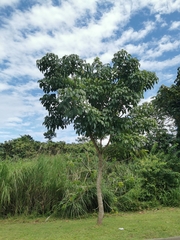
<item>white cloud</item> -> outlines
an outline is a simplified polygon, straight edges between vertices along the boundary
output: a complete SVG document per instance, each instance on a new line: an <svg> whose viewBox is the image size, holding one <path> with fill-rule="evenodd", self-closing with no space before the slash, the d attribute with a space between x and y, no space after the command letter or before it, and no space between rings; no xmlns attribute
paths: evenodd
<svg viewBox="0 0 180 240"><path fill-rule="evenodd" d="M17 117L11 117L6 121L11 122L22 123L22 119L21 119Z"/></svg>
<svg viewBox="0 0 180 240"><path fill-rule="evenodd" d="M152 13L157 13L157 12L161 14L168 14L172 12L177 11L179 8L180 10L180 1L178 0L160 0L162 1L153 0L149 1L149 0L141 0L141 4L142 2L143 1L145 6L149 6L151 10Z"/></svg>
<svg viewBox="0 0 180 240"><path fill-rule="evenodd" d="M148 51L148 44L144 43L139 43L141 44L128 44L124 46L126 47L124 47L128 53L129 52L133 57L133 55L138 56L136 55L144 57L144 54L145 56L147 49Z"/></svg>
<svg viewBox="0 0 180 240"><path fill-rule="evenodd" d="M1 93L0 100L1 104L0 105L0 112L4 114L1 115L0 121L0 125L1 127L5 125L10 120L11 123L13 119L21 119L30 116L38 115L37 116L41 115L43 119L43 117L45 113L45 111L39 101L39 97L27 94L27 92L23 92L23 88L19 88L18 91L16 91L9 93Z"/></svg>
<svg viewBox="0 0 180 240"><path fill-rule="evenodd" d="M9 85L4 83L0 83L0 92L6 90L10 89L10 86Z"/></svg>
<svg viewBox="0 0 180 240"><path fill-rule="evenodd" d="M160 71L167 68L174 66L178 66L180 62L180 55L178 55L174 57L163 61L157 61L157 60L155 61L141 60L141 66L144 70L145 69L152 71Z"/></svg>
<svg viewBox="0 0 180 240"><path fill-rule="evenodd" d="M180 28L180 21L176 21L172 22L172 23L169 29L170 30L175 30L179 28Z"/></svg>
<svg viewBox="0 0 180 240"><path fill-rule="evenodd" d="M140 105L146 102L151 102L153 97L153 95L152 95L147 98L141 99L140 103L138 104Z"/></svg>
<svg viewBox="0 0 180 240"><path fill-rule="evenodd" d="M124 31L122 35L116 42L117 45L119 45L123 46L125 43L133 41L134 43L134 41L138 41L142 39L148 35L155 27L155 24L152 22L146 22L145 24L145 28L143 29L138 30L140 31L136 31L132 28L127 29L129 30Z"/></svg>
<svg viewBox="0 0 180 240"><path fill-rule="evenodd" d="M164 20L160 14L156 14L158 15L155 15L156 21L158 24L159 22L162 28L167 26L168 25L166 21Z"/></svg>
<svg viewBox="0 0 180 240"><path fill-rule="evenodd" d="M57 54L61 57L66 54L75 53L91 62L94 57L100 56L103 62L109 62L112 58L114 53L123 48L140 59L141 67L148 70L157 71L159 77L167 76L167 81L171 82L177 72L171 73L171 67L173 70L179 65L180 57L178 54L180 46L180 41L177 35L176 31L170 32L168 30L178 29L180 25L179 19L170 19L166 18L167 14L180 10L180 0L163 0L159 1L155 0L139 0L135 1L129 0L111 0L107 1L93 0L86 1L82 0L67 0L57 1L60 5L55 5L52 0L32 0L27 8L25 4L22 11L19 7L22 1L14 0L0 0L0 6L3 10L7 5L11 7L11 12L6 19L3 17L0 27L0 76L1 80L0 87L0 110L2 114L0 120L0 131L4 133L3 137L12 135L15 136L12 132L13 126L20 132L25 131L31 133L32 135L42 139L44 129L41 125L46 111L42 108L39 98L42 93L38 88L37 80L43 78L36 66L36 60L42 57L48 52L53 52ZM76 138L72 129L71 127L66 131L62 131L58 132L58 139L64 139L68 141ZM133 21L138 22L135 25Z"/></svg>
<svg viewBox="0 0 180 240"><path fill-rule="evenodd" d="M11 6L15 4L19 3L20 0L7 0L9 1L5 0L1 0L0 3L0 7Z"/></svg>
<svg viewBox="0 0 180 240"><path fill-rule="evenodd" d="M149 43L150 46L148 48L150 49L147 49L147 45L146 48L146 53L143 57L143 59L154 59L163 55L164 53L169 52L170 52L179 48L180 46L180 40L174 39L171 38L173 37L166 35L165 35L160 39L154 39L154 41L150 42ZM151 49L150 47L151 45Z"/></svg>

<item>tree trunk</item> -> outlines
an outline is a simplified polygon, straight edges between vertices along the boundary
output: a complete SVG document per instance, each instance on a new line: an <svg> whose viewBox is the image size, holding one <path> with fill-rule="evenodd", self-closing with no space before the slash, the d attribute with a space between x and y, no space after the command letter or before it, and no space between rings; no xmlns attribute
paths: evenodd
<svg viewBox="0 0 180 240"><path fill-rule="evenodd" d="M98 166L98 173L96 186L97 188L97 192L98 208L98 217L97 224L100 225L102 224L102 222L104 215L104 209L102 193L102 181L103 165L103 158L102 153L98 152L98 159L99 157Z"/></svg>
<svg viewBox="0 0 180 240"><path fill-rule="evenodd" d="M90 135L91 140L93 143L96 149L98 157L98 172L96 186L97 192L98 208L98 215L97 224L100 225L101 225L103 220L104 214L104 207L102 193L102 183L103 167L103 160L102 147L102 143L99 149L98 145L92 135Z"/></svg>

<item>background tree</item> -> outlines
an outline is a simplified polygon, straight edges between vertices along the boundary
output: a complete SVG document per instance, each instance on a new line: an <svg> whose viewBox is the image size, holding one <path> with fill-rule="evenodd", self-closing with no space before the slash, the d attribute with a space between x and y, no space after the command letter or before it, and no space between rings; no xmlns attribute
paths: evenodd
<svg viewBox="0 0 180 240"><path fill-rule="evenodd" d="M175 129L175 127L173 123L173 119L164 114L161 110L156 108L154 101L150 101L152 102L146 102L141 105L139 105L135 108L131 114L131 116L135 125L135 132L140 135L139 136L143 135L144 136L146 140L143 142L145 143L143 147L149 151L151 151L152 147L156 144L156 151L162 151L166 153L168 152L168 147L169 147L173 144L175 137L174 133ZM136 125L146 126L146 128L137 128ZM146 125L145 123L146 120Z"/></svg>
<svg viewBox="0 0 180 240"><path fill-rule="evenodd" d="M6 141L0 145L1 146L0 151L0 158L4 159L3 160L11 158L12 159L16 160L26 158L32 158L36 156L40 146L40 143L36 141L29 135L24 135L18 138L7 141Z"/></svg>
<svg viewBox="0 0 180 240"><path fill-rule="evenodd" d="M127 116L129 119L129 125L125 128L128 128L124 131L118 132L117 134L113 136L112 140L112 144L110 144L106 150L106 154L107 154L109 160L115 160L128 162L135 157L142 157L142 156L147 154L147 151L148 152L146 147L148 140L147 136L149 132L153 129L157 127L157 124L155 120L151 115L152 111L152 108L150 103L146 102L142 104L135 107L129 112Z"/></svg>
<svg viewBox="0 0 180 240"><path fill-rule="evenodd" d="M169 87L162 85L159 90L156 97L155 98L154 103L156 107L157 111L159 111L159 110L163 112L164 116L170 117L174 119L174 122L177 128L177 132L176 136L179 143L180 141L180 68L178 68L177 74L177 78L175 79L174 84Z"/></svg>
<svg viewBox="0 0 180 240"><path fill-rule="evenodd" d="M53 138L56 137L56 133L51 131L50 129L49 131L45 132L44 135L45 139L49 140L47 141L52 141Z"/></svg>
<svg viewBox="0 0 180 240"><path fill-rule="evenodd" d="M154 73L139 69L140 65L138 60L123 50L114 54L111 64L103 64L99 58L95 58L91 65L74 54L60 58L56 55L52 53L48 53L41 59L37 61L37 66L44 75L43 79L38 81L40 87L44 91L44 95L39 99L48 112L48 116L46 116L43 124L47 127L47 130L53 133L60 128L65 129L69 124L73 124L77 134L90 138L94 145L97 152L98 158L97 190L97 197L99 210L97 223L101 225L104 214L103 198L101 189L103 168L104 161L103 157L104 151L111 141L112 137L119 132L130 131L132 121L126 114L135 107L143 96L144 91L151 88L157 82L157 78ZM103 146L102 141L107 135L109 140L106 146Z"/></svg>
<svg viewBox="0 0 180 240"><path fill-rule="evenodd" d="M128 162L135 157L141 157L146 154L152 150L156 150L156 152L160 151L168 154L168 148L175 143L175 137L174 132L175 130L172 118L168 117L155 107L153 101L150 102L145 102L139 105L134 108L129 112L128 116L131 120L130 127L131 125L130 131L125 131L115 135L112 140L112 143L106 150L107 155L109 160L127 161Z"/></svg>

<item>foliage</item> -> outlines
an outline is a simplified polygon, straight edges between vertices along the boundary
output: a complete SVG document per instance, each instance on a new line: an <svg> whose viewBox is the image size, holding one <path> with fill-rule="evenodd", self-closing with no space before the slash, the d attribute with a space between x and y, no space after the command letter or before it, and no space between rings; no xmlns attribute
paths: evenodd
<svg viewBox="0 0 180 240"><path fill-rule="evenodd" d="M0 158L4 160L7 159L14 159L14 160L26 158L31 158L35 157L39 148L40 143L36 141L29 135L24 135L20 137L19 138L7 141L1 144L0 153Z"/></svg>
<svg viewBox="0 0 180 240"><path fill-rule="evenodd" d="M156 105L156 109L160 109L164 114L164 115L172 117L174 119L176 127L177 127L177 139L179 139L180 137L180 68L178 68L177 74L177 78L175 79L174 84L169 87L162 85L159 90L157 95L154 100L154 104Z"/></svg>
<svg viewBox="0 0 180 240"><path fill-rule="evenodd" d="M134 134L139 134L139 135L144 137L144 141L141 144L141 149L143 148L149 151L151 151L153 145L156 145L156 152L161 151L167 153L168 148L175 142L175 134L174 136L175 129L172 118L165 116L162 111L159 110L155 105L154 101L150 101L152 102L144 102L143 104L139 105L135 108L133 110L130 114L130 116L132 120L134 125ZM138 128L137 125L141 127Z"/></svg>
<svg viewBox="0 0 180 240"><path fill-rule="evenodd" d="M137 157L141 157L146 155L147 154L147 150L145 149L144 148L146 141L146 137L135 133L133 134L121 134L117 135L114 139L114 142L108 146L105 150L105 155L109 161L117 160L118 161L127 161L127 162L131 160L136 156Z"/></svg>
<svg viewBox="0 0 180 240"><path fill-rule="evenodd" d="M157 152L161 150L167 151L167 146L168 148L172 142L173 144L173 135L169 134L168 131L167 126L165 125L163 117L157 115L152 102L146 102L136 107L129 112L128 116L131 120L131 126L133 130L133 133L130 131L126 133L120 133L115 135L112 140L112 144L111 144L106 148L105 153L109 160L115 159L119 161L129 161L135 157L142 157L146 155L150 151L154 144L159 145L155 147Z"/></svg>
<svg viewBox="0 0 180 240"><path fill-rule="evenodd" d="M62 197L63 181L64 176L61 173L61 178L58 178L59 172L58 168L61 169L63 163L62 161L58 162L58 160L54 159L53 166L50 160L42 159L41 158L37 161L29 162L19 162L15 163L9 162L1 162L0 166L1 176L2 176L0 184L0 195L1 201L0 210L0 214L4 216L8 214L30 214L34 212L37 214L43 214L51 212L55 202L60 201Z"/></svg>
<svg viewBox="0 0 180 240"><path fill-rule="evenodd" d="M152 201L155 199L161 201L161 199L159 199L160 194L167 192L174 188L177 188L179 185L180 177L180 173L172 171L173 170L169 169L166 162L154 155L150 155L147 159L147 157L142 159L143 160L138 161L139 170L139 175L141 178L141 188L142 188L140 200L147 201Z"/></svg>
<svg viewBox="0 0 180 240"><path fill-rule="evenodd" d="M179 144L177 143L175 144L168 149L168 153L164 155L164 161L168 163L167 164L168 168L174 170L172 171L179 172L180 174L180 155Z"/></svg>
<svg viewBox="0 0 180 240"><path fill-rule="evenodd" d="M64 154L63 157L58 156L54 157L44 157L42 156L37 159L21 162L23 161L15 162L5 161L0 163L0 215L2 216L18 214L45 214L45 215L53 213L59 216L71 218L78 217L97 210L97 198L95 186L97 171L91 169L96 168L97 162L95 158L83 153L79 157L78 159L68 154ZM111 194L104 188L103 192L104 196L105 211L110 211L111 201Z"/></svg>
<svg viewBox="0 0 180 240"><path fill-rule="evenodd" d="M140 157L144 156L149 152L156 146L156 153L160 151L167 153L171 145L174 145L175 141L174 129L172 126L172 121L168 122L166 117L160 111L158 112L154 105L153 101L151 102L146 102L136 107L129 112L128 116L131 120L131 126L133 130L133 133L130 132L117 134L112 138L112 144L106 149L106 153L109 159L115 159L119 161L123 161L125 160L129 161L135 157Z"/></svg>
<svg viewBox="0 0 180 240"><path fill-rule="evenodd" d="M174 188L169 191L165 192L164 194L160 195L161 203L164 205L162 206L171 207L180 207L180 189L179 187L175 189Z"/></svg>
<svg viewBox="0 0 180 240"><path fill-rule="evenodd" d="M92 64L87 63L76 55L63 56L60 60L57 55L50 53L45 56L40 60L37 60L37 65L39 69L44 75L45 78L39 81L40 86L43 90L45 94L41 99L43 106L48 110L49 114L45 119L44 123L48 130L54 131L60 127L64 129L68 124L73 123L74 127L78 134L101 139L107 135L111 134L114 128L119 130L119 127L123 128L123 121L120 119L119 114L124 114L138 103L144 91L152 87L157 80L157 78L154 73L139 70L139 63L137 59L133 58L126 51L122 50L114 54L111 65L109 64L103 65L99 58L95 58Z"/></svg>
<svg viewBox="0 0 180 240"><path fill-rule="evenodd" d="M84 153L91 155L92 155L96 152L92 143L88 141L83 143L84 142L74 143L68 144L62 141L56 142L50 141L46 142L42 142L34 141L32 137L28 135L24 135L19 138L8 141L4 141L6 142L0 144L0 159L3 160L8 160L8 159L12 161L26 159L31 159L40 155L47 155L51 156L66 153L78 157L79 154Z"/></svg>
<svg viewBox="0 0 180 240"><path fill-rule="evenodd" d="M0 162L0 216L4 217L9 215L22 214L44 215L48 216L52 214L65 218L77 218L92 213L96 213L98 209L97 195L95 185L97 174L97 156L86 153L82 153L77 156L69 154L56 155L52 157L48 156L43 156L27 161L4 161ZM180 174L175 167L171 169L174 163L174 159L165 158L166 155L160 153L156 155L148 155L128 162L107 161L104 167L104 179L102 185L103 200L105 212L132 211L147 208L158 207L162 204L166 206L178 206L179 196L178 192L180 185Z"/></svg>

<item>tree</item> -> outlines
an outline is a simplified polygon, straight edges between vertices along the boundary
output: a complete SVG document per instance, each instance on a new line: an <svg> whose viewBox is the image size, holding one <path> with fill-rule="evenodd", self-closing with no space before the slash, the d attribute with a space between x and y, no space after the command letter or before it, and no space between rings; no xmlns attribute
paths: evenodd
<svg viewBox="0 0 180 240"><path fill-rule="evenodd" d="M113 160L115 159L119 161L124 161L128 162L136 156L140 157L146 155L147 153L146 145L148 140L147 136L151 130L157 127L157 125L155 119L151 116L152 112L152 108L150 103L146 102L142 104L137 106L136 106L132 109L129 112L127 116L129 119L129 124L130 128L125 131L118 132L111 140L112 144L109 145L106 150L107 155L109 160Z"/></svg>
<svg viewBox="0 0 180 240"><path fill-rule="evenodd" d="M166 117L170 117L175 120L174 121L177 128L177 134L176 136L178 141L180 141L180 68L178 68L177 75L176 80L175 78L174 84L169 87L162 85L159 90L154 100L154 103L156 107L157 111L161 111Z"/></svg>
<svg viewBox="0 0 180 240"><path fill-rule="evenodd" d="M127 162L136 156L140 157L146 155L148 151L150 151L153 149L157 151L162 151L168 154L168 149L174 142L175 137L174 134L174 127L173 123L172 118L168 118L159 110L154 106L154 102L152 101L150 102L145 102L135 107L129 112L128 116L131 120L131 127L130 131L123 133L116 134L113 139L113 144L110 145L106 150L109 160L117 159L119 161L127 161Z"/></svg>
<svg viewBox="0 0 180 240"><path fill-rule="evenodd" d="M138 135L138 136L142 135L147 139L143 142L145 143L143 147L149 151L151 151L152 147L156 144L156 151L163 151L167 153L168 149L173 142L174 140L174 127L172 118L170 118L165 115L158 109L156 107L153 100L150 102L144 102L143 104L139 105L135 108L133 110L131 114L132 119L134 119L134 123L139 126L144 126L144 127L137 128L135 125L135 131Z"/></svg>
<svg viewBox="0 0 180 240"><path fill-rule="evenodd" d="M36 141L29 135L24 135L18 138L3 142L1 145L0 157L3 159L7 159L10 158L16 160L14 159L21 158L19 159L27 158L31 158L37 155L37 151L38 151L40 147L40 143Z"/></svg>
<svg viewBox="0 0 180 240"><path fill-rule="evenodd" d="M56 133L50 130L44 133L44 135L45 139L49 139L47 140L51 142L54 137L56 137Z"/></svg>
<svg viewBox="0 0 180 240"><path fill-rule="evenodd" d="M124 50L116 52L110 64L103 64L97 56L91 64L83 60L78 56L73 54L60 58L56 55L52 53L48 53L41 59L37 61L37 66L44 75L43 79L38 81L40 88L44 91L44 95L39 99L48 112L43 123L49 131L55 132L59 128L65 129L69 124L73 124L77 134L90 138L94 145L98 156L97 192L98 210L99 208L97 224L101 224L103 219L104 213L103 199L101 186L102 182L103 167L104 161L103 155L104 151L111 141L111 140L118 132L127 131L131 128L130 123L130 118L126 115L133 107L137 105L140 100L143 96L144 91L151 88L157 82L157 78L154 73L139 69L140 65L138 60L134 58ZM103 145L102 140L108 136L109 140L105 147Z"/></svg>

